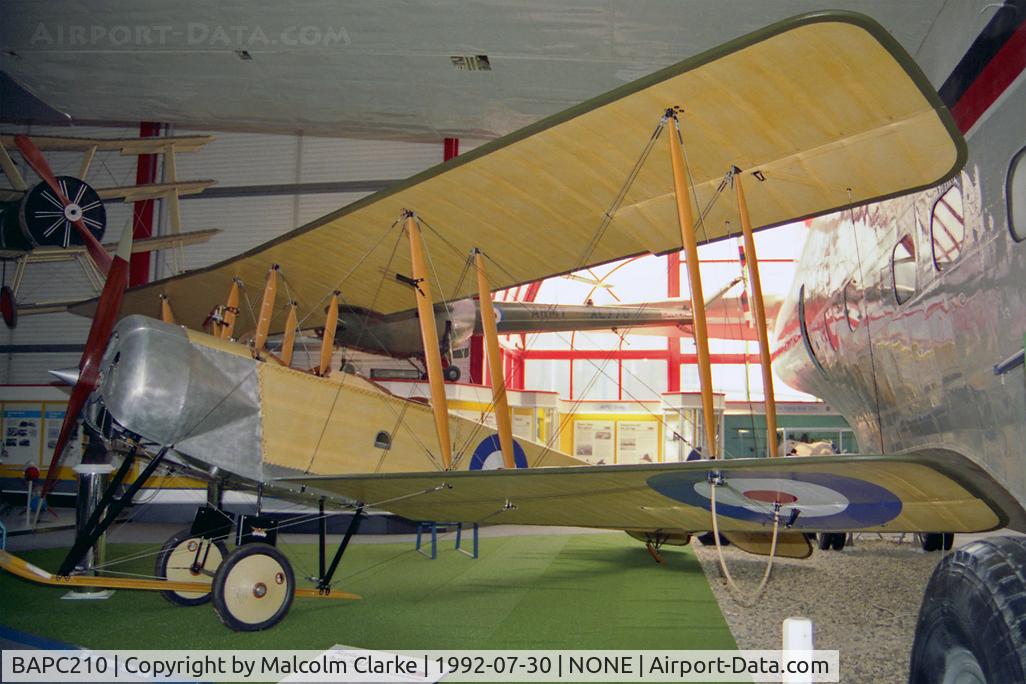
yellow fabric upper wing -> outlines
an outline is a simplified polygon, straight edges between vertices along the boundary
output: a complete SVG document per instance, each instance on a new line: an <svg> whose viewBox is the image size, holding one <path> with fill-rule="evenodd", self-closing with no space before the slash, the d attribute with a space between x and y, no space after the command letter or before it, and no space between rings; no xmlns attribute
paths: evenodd
<svg viewBox="0 0 1026 684"><path fill-rule="evenodd" d="M271 264L279 264L301 312L319 318L331 292L339 288L346 303L388 313L411 308L410 287L394 280L394 272L409 275L408 247L396 222L404 208L414 211L426 223L425 236L438 282L433 284L440 297L456 298L473 294L474 278L460 278L469 251L479 247L499 264L490 275L496 290L635 254L679 249L679 235L673 200L666 126L607 228L599 235L599 227L668 107L680 106L682 134L699 208L707 214L698 229L701 242L738 232L736 210L729 193L716 193L726 172L734 165L743 170L753 225L765 227L827 212L851 203L865 202L929 186L954 174L964 162L965 143L939 98L912 60L885 30L866 16L843 12L823 12L783 21L660 71L539 122L328 215L238 257L201 270L128 291L122 313L157 315L161 292L169 296L179 323L198 329L238 276L257 293ZM238 331L253 327L249 311L242 310ZM88 314L89 303L73 310Z"/></svg>

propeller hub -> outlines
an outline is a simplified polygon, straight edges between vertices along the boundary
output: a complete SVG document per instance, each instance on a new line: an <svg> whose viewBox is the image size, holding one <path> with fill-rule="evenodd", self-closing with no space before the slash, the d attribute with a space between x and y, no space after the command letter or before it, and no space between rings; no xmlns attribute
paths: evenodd
<svg viewBox="0 0 1026 684"><path fill-rule="evenodd" d="M78 367L53 370L48 371L50 374L62 382L70 386L74 386L78 381L80 372Z"/></svg>
<svg viewBox="0 0 1026 684"><path fill-rule="evenodd" d="M71 202L64 207L64 214L65 218L70 221L79 221L83 216L83 211L78 204Z"/></svg>

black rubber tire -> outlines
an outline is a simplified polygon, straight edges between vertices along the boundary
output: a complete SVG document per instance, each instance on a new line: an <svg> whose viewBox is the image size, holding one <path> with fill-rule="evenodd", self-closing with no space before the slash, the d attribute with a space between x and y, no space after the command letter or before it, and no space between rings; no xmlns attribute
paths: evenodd
<svg viewBox="0 0 1026 684"><path fill-rule="evenodd" d="M261 543L250 543L236 548L228 556L218 569L214 579L212 591L212 600L215 611L223 624L235 631L260 631L272 627L282 620L288 613L295 595L295 577L290 563L283 553L273 546ZM235 578L236 570L244 561L258 556L264 556L274 561L280 568L275 574L281 574L276 583L284 585L284 598L272 614L261 620L246 621L243 616L232 613L230 592L235 588L229 585Z"/></svg>
<svg viewBox="0 0 1026 684"><path fill-rule="evenodd" d="M446 367L443 371L444 379L450 382L455 382L459 380L461 376L461 369L457 366L451 365Z"/></svg>
<svg viewBox="0 0 1026 684"><path fill-rule="evenodd" d="M953 681L981 681L996 684L1026 681L1026 537L996 537L971 543L943 557L927 585L917 624L912 652L909 684L931 684Z"/></svg>
<svg viewBox="0 0 1026 684"><path fill-rule="evenodd" d="M929 553L937 551L941 549L943 544L942 533L923 533L921 536L921 546L924 551Z"/></svg>
<svg viewBox="0 0 1026 684"><path fill-rule="evenodd" d="M942 539L942 547L944 551L949 551L953 548L954 533L944 533Z"/></svg>
<svg viewBox="0 0 1026 684"><path fill-rule="evenodd" d="M830 549L832 540L832 534L823 532L817 534L817 545L819 549L825 551Z"/></svg>
<svg viewBox="0 0 1026 684"><path fill-rule="evenodd" d="M154 573L156 577L167 580L167 565L173 551L180 545L194 538L190 530L186 529L179 532L168 539L157 554ZM195 606L205 604L211 600L210 592L200 597L186 597L175 591L161 591L161 595L171 603L181 606ZM214 545L220 553L221 560L228 556L228 550L223 541L217 540ZM216 572L217 566L208 569L212 572Z"/></svg>
<svg viewBox="0 0 1026 684"><path fill-rule="evenodd" d="M835 551L840 551L844 549L847 541L847 533L843 532L838 533L834 533L830 535L832 537L830 547Z"/></svg>
<svg viewBox="0 0 1026 684"><path fill-rule="evenodd" d="M712 532L710 531L697 536L696 537L702 546L715 546L715 538ZM730 542L721 533L720 538L720 546L729 546Z"/></svg>

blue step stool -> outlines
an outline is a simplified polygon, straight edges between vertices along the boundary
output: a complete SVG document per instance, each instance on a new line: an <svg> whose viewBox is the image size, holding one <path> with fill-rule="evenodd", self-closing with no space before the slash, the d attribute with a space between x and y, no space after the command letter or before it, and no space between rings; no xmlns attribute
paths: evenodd
<svg viewBox="0 0 1026 684"><path fill-rule="evenodd" d="M437 559L437 541L439 527L444 533L454 528L456 529L455 549L473 559L478 559L479 528L477 523L473 523L472 534L472 553L462 548L462 542L463 522L424 521L417 524L416 551L432 560ZM423 535L426 530L430 530L431 537L429 554L423 550Z"/></svg>

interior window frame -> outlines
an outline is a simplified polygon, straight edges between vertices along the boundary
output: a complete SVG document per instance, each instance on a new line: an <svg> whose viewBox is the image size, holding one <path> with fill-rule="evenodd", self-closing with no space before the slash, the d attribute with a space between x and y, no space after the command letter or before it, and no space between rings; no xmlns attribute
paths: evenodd
<svg viewBox="0 0 1026 684"><path fill-rule="evenodd" d="M919 279L918 268L918 258L916 253L914 236L910 233L903 233L894 246L891 253L891 273L892 293L896 302L899 306L904 304L911 300L915 296L918 291L918 283ZM903 241L907 238L911 240L913 248L911 256L912 258L912 267L913 279L912 288L904 298L899 295L898 282L897 283L896 253L899 248L903 246Z"/></svg>
<svg viewBox="0 0 1026 684"><path fill-rule="evenodd" d="M942 272L958 261L962 253L966 237L966 232L964 202L964 192L960 182L956 181L942 193L938 197L931 205L929 228L929 232L931 251L931 261L936 272ZM958 243L958 251L952 259L941 264L937 258L937 243L934 232L937 214L937 207L951 191L957 189L962 207L962 215L961 219L962 229L961 239Z"/></svg>
<svg viewBox="0 0 1026 684"><path fill-rule="evenodd" d="M800 334L807 354L812 361L814 365L820 372L825 373L825 369L815 352L811 339L807 322L807 312L805 303L806 287L803 283L800 288L798 302L798 314Z"/></svg>
<svg viewBox="0 0 1026 684"><path fill-rule="evenodd" d="M1005 185L1006 207L1006 219L1010 235L1014 243L1021 243L1026 241L1026 225L1021 226L1022 231L1021 235L1017 232L1013 219L1013 203L1012 182L1016 171L1026 174L1026 165L1023 163L1026 158L1026 145L1017 151L1012 157L1006 174ZM1026 204L1026 197L1022 200ZM1026 205L1022 208L1026 212Z"/></svg>
<svg viewBox="0 0 1026 684"><path fill-rule="evenodd" d="M854 310L859 314L853 326L851 313L852 309L852 303L849 294L849 290L852 290L853 294L860 294L856 281L853 277L847 281L842 291L846 324L851 332L855 333L860 326L864 315L859 301L854 301Z"/></svg>

